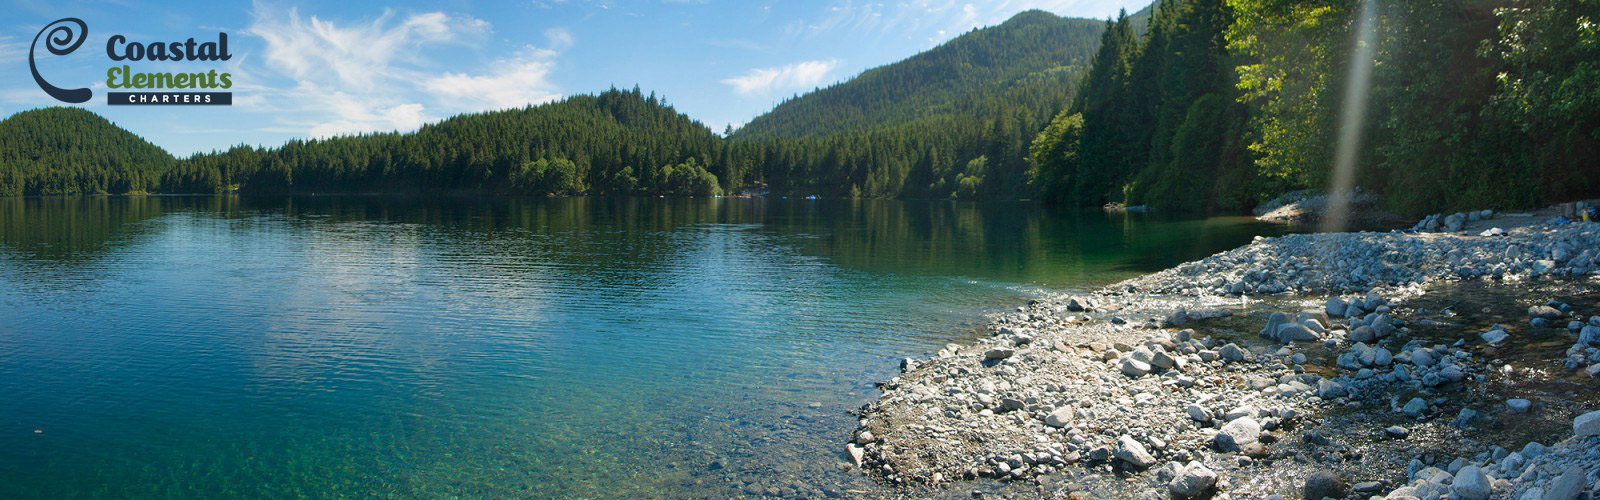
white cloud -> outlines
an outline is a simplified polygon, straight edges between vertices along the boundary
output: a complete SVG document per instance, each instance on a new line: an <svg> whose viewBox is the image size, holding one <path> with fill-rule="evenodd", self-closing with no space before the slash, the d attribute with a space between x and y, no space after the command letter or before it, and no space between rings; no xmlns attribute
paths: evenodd
<svg viewBox="0 0 1600 500"><path fill-rule="evenodd" d="M776 90L790 90L816 87L825 81L827 77L839 64L839 60L813 60L776 67L752 69L743 75L722 80L723 83L733 87L736 92L745 95L766 94Z"/></svg>
<svg viewBox="0 0 1600 500"><path fill-rule="evenodd" d="M343 22L301 16L297 9L276 10L257 4L252 23L244 32L266 42L261 67L239 68L240 107L271 113L283 113L276 125L297 128L315 137L378 131L407 131L448 115L546 102L562 96L549 78L557 53L576 42L571 33L557 28L545 31L552 48L527 47L508 58L497 60L478 71L461 70L472 61L428 56L432 49L446 48L456 55L483 53L490 39L491 24L480 19L437 12L398 15L388 9L371 21Z"/></svg>
<svg viewBox="0 0 1600 500"><path fill-rule="evenodd" d="M497 69L486 75L471 75L463 73L448 73L425 81L422 86L436 96L448 98L459 108L476 109L501 109L546 102L560 98L560 93L547 81L554 64L551 59L554 55L553 51L528 47L516 58L502 61L496 64Z"/></svg>
<svg viewBox="0 0 1600 500"><path fill-rule="evenodd" d="M9 36L0 36L0 62L6 62L19 61L26 58L26 46Z"/></svg>

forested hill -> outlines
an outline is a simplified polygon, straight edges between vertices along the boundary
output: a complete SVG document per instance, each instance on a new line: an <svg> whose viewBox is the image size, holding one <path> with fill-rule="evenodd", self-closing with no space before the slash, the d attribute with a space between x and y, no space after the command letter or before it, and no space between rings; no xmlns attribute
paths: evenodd
<svg viewBox="0 0 1600 500"><path fill-rule="evenodd" d="M1054 110L1060 96L1050 88L1061 87L1064 76L1087 65L1098 44L1105 21L1059 17L1043 11L1033 10L1020 13L1000 25L974 30L934 48L896 63L867 70L855 78L785 101L771 111L752 120L733 134L736 138L793 137L814 136L892 126L940 116L970 114L983 103L994 99L1009 99L1024 107Z"/></svg>
<svg viewBox="0 0 1600 500"><path fill-rule="evenodd" d="M433 193L460 192L511 195L576 194L712 194L719 191L718 178L737 179L742 173L727 171L728 162L713 162L721 150L721 139L703 125L678 112L653 95L615 89L596 95L581 95L546 104L515 109L463 115L425 126L413 133L386 133L292 142L267 150L245 147L189 158L169 175L164 187L171 192L220 192L233 186L245 193Z"/></svg>
<svg viewBox="0 0 1600 500"><path fill-rule="evenodd" d="M48 108L17 113L0 122L0 196L60 194L134 193L155 191L164 172L175 164L174 158L162 149L82 108Z"/></svg>

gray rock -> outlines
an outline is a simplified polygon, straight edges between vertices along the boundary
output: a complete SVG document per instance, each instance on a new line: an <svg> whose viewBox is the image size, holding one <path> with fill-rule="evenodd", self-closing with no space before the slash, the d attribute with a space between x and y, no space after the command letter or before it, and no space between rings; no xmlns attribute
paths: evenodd
<svg viewBox="0 0 1600 500"><path fill-rule="evenodd" d="M1533 306L1528 309L1528 315L1533 318L1554 319L1561 317L1562 315L1561 311L1557 308L1546 305L1539 305L1537 306Z"/></svg>
<svg viewBox="0 0 1600 500"><path fill-rule="evenodd" d="M1254 418L1246 416L1230 421L1219 430L1214 439L1214 443L1218 449L1224 452L1238 451L1244 446L1258 442L1261 430L1261 426Z"/></svg>
<svg viewBox="0 0 1600 500"><path fill-rule="evenodd" d="M1409 430L1401 426L1390 426L1384 431L1387 436L1398 439L1403 439L1409 436Z"/></svg>
<svg viewBox="0 0 1600 500"><path fill-rule="evenodd" d="M1230 343L1223 346L1217 350L1218 355L1223 359L1229 361L1241 361L1245 359L1245 351L1235 344Z"/></svg>
<svg viewBox="0 0 1600 500"><path fill-rule="evenodd" d="M1377 339L1376 331L1371 326L1359 326L1349 332L1347 338L1350 342L1363 343L1372 342Z"/></svg>
<svg viewBox="0 0 1600 500"><path fill-rule="evenodd" d="M1186 411L1190 418L1199 422L1207 422L1211 421L1213 417L1209 411L1197 404L1191 404L1186 407Z"/></svg>
<svg viewBox="0 0 1600 500"><path fill-rule="evenodd" d="M1146 363L1130 357L1122 360L1120 371L1125 375L1136 378L1150 373L1152 367Z"/></svg>
<svg viewBox="0 0 1600 500"><path fill-rule="evenodd" d="M996 349L991 349L985 352L985 360L1000 360L1012 357L1015 353L1014 349L1004 348L994 348Z"/></svg>
<svg viewBox="0 0 1600 500"><path fill-rule="evenodd" d="M1178 361L1164 350L1158 350L1153 355L1150 363L1153 367L1163 369L1168 369L1172 368L1178 364Z"/></svg>
<svg viewBox="0 0 1600 500"><path fill-rule="evenodd" d="M1426 415L1429 406L1427 402L1420 398L1413 398L1405 404L1402 410L1406 415L1415 418L1421 418Z"/></svg>
<svg viewBox="0 0 1600 500"><path fill-rule="evenodd" d="M1395 333L1396 329L1392 318L1387 314L1379 314L1373 321L1371 325L1378 339L1386 338Z"/></svg>
<svg viewBox="0 0 1600 500"><path fill-rule="evenodd" d="M1118 446L1115 452L1115 457L1127 463L1138 470L1143 470L1148 468L1156 463L1156 459L1150 455L1143 445L1133 438L1124 434L1118 440Z"/></svg>
<svg viewBox="0 0 1600 500"><path fill-rule="evenodd" d="M1526 399L1522 399L1510 399L1506 401L1506 405L1513 413L1527 413L1531 407L1531 401Z"/></svg>
<svg viewBox="0 0 1600 500"><path fill-rule="evenodd" d="M1480 413L1469 408L1463 408L1458 414L1458 415L1450 424L1451 426L1459 428L1465 428L1469 426L1475 421L1480 418Z"/></svg>
<svg viewBox="0 0 1600 500"><path fill-rule="evenodd" d="M1590 346L1600 346L1600 326L1591 325L1583 327L1580 331L1579 344ZM1593 323L1592 318L1590 323Z"/></svg>
<svg viewBox="0 0 1600 500"><path fill-rule="evenodd" d="M1487 343L1497 345L1504 342L1509 338L1509 334L1504 329L1494 329L1479 335Z"/></svg>
<svg viewBox="0 0 1600 500"><path fill-rule="evenodd" d="M1420 348L1412 351L1410 359L1414 365L1422 367L1430 367L1437 363L1437 359L1431 349L1425 348Z"/></svg>
<svg viewBox="0 0 1600 500"><path fill-rule="evenodd" d="M1213 487L1217 480L1217 474L1197 461L1192 461L1173 479L1168 484L1169 490L1174 497L1185 499L1199 497Z"/></svg>
<svg viewBox="0 0 1600 500"><path fill-rule="evenodd" d="M1465 378L1465 374L1459 366L1451 365L1445 367L1439 371L1439 377L1445 381L1452 382L1459 382Z"/></svg>
<svg viewBox="0 0 1600 500"><path fill-rule="evenodd" d="M1319 339L1318 335L1303 324L1290 323L1279 326L1276 338L1282 342L1310 341Z"/></svg>
<svg viewBox="0 0 1600 500"><path fill-rule="evenodd" d="M864 450L861 446L854 443L851 443L846 445L847 452L853 464L858 469L862 467L864 458Z"/></svg>
<svg viewBox="0 0 1600 500"><path fill-rule="evenodd" d="M1055 410L1048 414L1044 420L1047 425L1056 428L1063 428L1069 426L1071 422L1072 412L1070 407L1063 407Z"/></svg>
<svg viewBox="0 0 1600 500"><path fill-rule="evenodd" d="M1329 471L1324 470L1312 474L1305 482L1302 492L1302 498L1306 500L1320 500L1324 498L1342 499L1349 494L1349 487L1343 478Z"/></svg>
<svg viewBox="0 0 1600 500"><path fill-rule="evenodd" d="M1260 334L1262 337L1275 338L1280 327L1290 321L1289 317L1286 313L1280 312L1273 312L1269 317L1265 327L1261 330Z"/></svg>
<svg viewBox="0 0 1600 500"><path fill-rule="evenodd" d="M1152 362L1154 354L1148 347L1140 346L1132 351L1128 356L1130 358L1148 364Z"/></svg>
<svg viewBox="0 0 1600 500"><path fill-rule="evenodd" d="M1595 435L1600 435L1600 411L1591 411L1575 418L1573 422L1574 437L1580 438Z"/></svg>
<svg viewBox="0 0 1600 500"><path fill-rule="evenodd" d="M1477 467L1469 465L1464 467L1454 475L1454 480L1451 486L1451 491L1457 496L1466 500L1483 500L1488 498L1493 491L1488 476Z"/></svg>
<svg viewBox="0 0 1600 500"><path fill-rule="evenodd" d="M1348 396L1348 390L1337 382L1329 379L1323 379L1318 382L1316 390L1317 396L1326 399L1333 399Z"/></svg>
<svg viewBox="0 0 1600 500"><path fill-rule="evenodd" d="M1341 297L1333 296L1327 299L1325 306L1325 313L1331 317L1341 317L1345 315L1348 305Z"/></svg>
<svg viewBox="0 0 1600 500"><path fill-rule="evenodd" d="M1578 467L1570 467L1554 480L1550 484L1543 496L1543 500L1575 500L1582 492L1586 478L1583 469Z"/></svg>

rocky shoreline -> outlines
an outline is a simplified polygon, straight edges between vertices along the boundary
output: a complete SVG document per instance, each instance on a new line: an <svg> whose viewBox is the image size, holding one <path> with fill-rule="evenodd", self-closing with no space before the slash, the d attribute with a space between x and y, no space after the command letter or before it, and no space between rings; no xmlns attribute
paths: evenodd
<svg viewBox="0 0 1600 500"><path fill-rule="evenodd" d="M994 319L989 337L969 346L949 345L930 359L903 361L903 374L879 385L884 393L861 412L861 427L845 449L857 467L914 495L966 492L966 484L998 480L1033 495L1068 497L1503 498L1595 498L1600 492L1600 382L1600 277L1600 226L1593 224L1539 225L1479 233L1332 233L1260 238L1250 245L1087 293L1045 297ZM1480 308L1432 303L1442 291L1459 285L1524 294ZM1570 303L1537 297L1574 296Z"/></svg>

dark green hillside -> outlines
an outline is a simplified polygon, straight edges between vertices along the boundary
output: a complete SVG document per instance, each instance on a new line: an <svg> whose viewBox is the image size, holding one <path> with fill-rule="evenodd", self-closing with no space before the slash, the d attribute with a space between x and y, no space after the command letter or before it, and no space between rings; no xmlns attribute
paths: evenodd
<svg viewBox="0 0 1600 500"><path fill-rule="evenodd" d="M234 184L244 193L465 193L537 195L575 193L711 194L720 191L719 180L737 183L744 173L727 169L728 163L714 163L721 150L721 139L701 124L681 114L652 95L614 89L599 95L579 95L545 105L457 116L406 134L385 133L291 142L270 151L244 147L186 159L166 184L174 192L216 192Z"/></svg>
<svg viewBox="0 0 1600 500"><path fill-rule="evenodd" d="M175 164L174 158L163 150L85 109L62 107L31 110L15 114L0 122L0 196L71 194L116 194L150 192L156 189L162 175Z"/></svg>
<svg viewBox="0 0 1600 500"><path fill-rule="evenodd" d="M902 61L868 70L853 79L786 101L755 119L734 134L738 138L817 136L892 126L940 117L969 115L982 108L981 103L999 99L1035 112L1058 105L1059 93L1048 88L1061 86L1068 76L1088 64L1105 24L1101 21L1060 17L1038 10L1024 12L999 25L973 31Z"/></svg>

